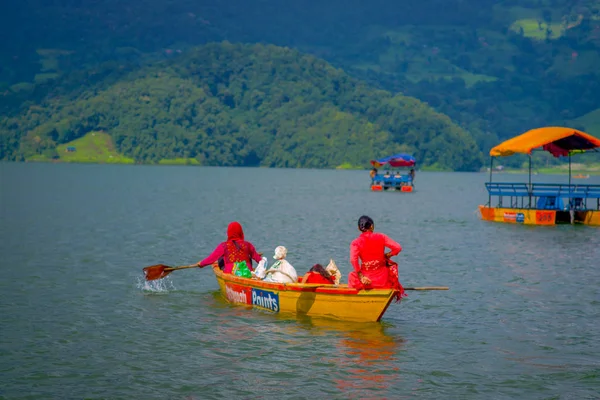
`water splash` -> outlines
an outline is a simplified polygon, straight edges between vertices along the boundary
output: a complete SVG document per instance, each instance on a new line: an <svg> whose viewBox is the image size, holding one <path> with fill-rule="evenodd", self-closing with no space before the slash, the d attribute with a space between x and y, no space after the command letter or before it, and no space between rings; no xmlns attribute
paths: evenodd
<svg viewBox="0 0 600 400"><path fill-rule="evenodd" d="M137 288L147 293L163 293L165 294L176 289L173 283L169 277L157 280L150 281L146 281L144 277L138 277Z"/></svg>

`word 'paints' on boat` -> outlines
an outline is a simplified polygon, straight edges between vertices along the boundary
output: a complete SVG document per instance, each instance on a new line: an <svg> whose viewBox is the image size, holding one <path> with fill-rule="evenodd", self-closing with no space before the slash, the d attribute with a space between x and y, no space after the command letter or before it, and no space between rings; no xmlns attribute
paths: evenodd
<svg viewBox="0 0 600 400"><path fill-rule="evenodd" d="M579 130L563 127L546 127L531 130L504 142L490 149L490 180L485 184L488 192L488 203L479 207L481 218L488 221L534 225L577 224L600 226L600 185L572 184L571 167L571 156L586 152L597 152L600 147L600 139ZM567 157L569 164L568 183L552 183L532 182L531 164L533 151L547 151L555 157ZM529 158L529 175L528 182L492 182L493 165L495 157L507 157L518 153L527 154Z"/></svg>
<svg viewBox="0 0 600 400"><path fill-rule="evenodd" d="M403 192L413 192L414 188L415 170L416 161L413 156L406 154L397 154L371 161L373 168L370 173L371 181L371 191L384 191L391 190ZM384 173L379 172L378 168L387 167Z"/></svg>

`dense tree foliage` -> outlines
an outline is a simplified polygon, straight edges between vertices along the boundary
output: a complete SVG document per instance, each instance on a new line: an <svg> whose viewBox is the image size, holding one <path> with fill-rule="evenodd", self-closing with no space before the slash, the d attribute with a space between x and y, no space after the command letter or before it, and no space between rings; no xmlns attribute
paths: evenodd
<svg viewBox="0 0 600 400"><path fill-rule="evenodd" d="M117 68L109 74L111 64L102 69L74 74L53 89L41 103L29 106L24 112L2 120L0 126L2 158L23 159L38 154L52 156L56 145L73 140L91 131L105 131L111 135L118 151L140 162L157 162L165 158L195 158L203 165L253 165L291 167L334 167L346 163L366 167L370 159L401 151L414 153L421 165L454 170L476 170L481 166L482 158L473 138L449 119L418 100L371 88L321 60L290 49L273 46L222 43L207 45L165 61L158 62L126 74ZM73 85L86 81L78 90Z"/></svg>
<svg viewBox="0 0 600 400"><path fill-rule="evenodd" d="M449 117L474 137L481 151L486 152L493 145L528 129L545 125L570 125L600 136L600 120L584 115L596 115L600 102L600 12L599 0L362 0L306 0L299 2L280 0L238 0L216 1L177 0L149 0L142 2L127 0L20 0L6 3L0 16L0 37L11 39L0 41L0 113L13 115L51 95L65 94L77 87L64 85L64 76L87 68L98 72L93 76L86 76L82 83L91 87L99 80L106 87L106 79L119 80L124 73L160 59L169 59L193 46L223 40L248 43L260 42L296 48L324 59L353 76L385 90L418 98ZM2 137L0 151L4 154L15 147L15 132ZM119 72L106 66L110 63L127 66Z"/></svg>

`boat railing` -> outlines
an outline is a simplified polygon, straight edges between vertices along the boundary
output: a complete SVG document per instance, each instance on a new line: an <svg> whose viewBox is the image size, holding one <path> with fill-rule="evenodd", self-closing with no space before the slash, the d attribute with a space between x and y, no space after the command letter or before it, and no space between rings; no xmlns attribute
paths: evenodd
<svg viewBox="0 0 600 400"><path fill-rule="evenodd" d="M534 183L532 186L532 194L536 199L537 208L564 210L587 210L592 208L588 204L589 199L596 200L595 210L600 210L600 185L561 184L543 183Z"/></svg>
<svg viewBox="0 0 600 400"><path fill-rule="evenodd" d="M525 198L529 199L530 195L529 189L527 184L523 183L497 182L489 182L485 184L489 194L489 203L491 206L491 196L498 196L498 207L503 207L503 201L504 197L508 197L510 202L510 207L515 208L519 207L519 202L522 209L525 205ZM530 205L528 201L528 206Z"/></svg>
<svg viewBox="0 0 600 400"><path fill-rule="evenodd" d="M533 183L532 186L532 192L533 196L539 197L546 196L552 196L556 197L567 196L579 185L559 184L547 183Z"/></svg>
<svg viewBox="0 0 600 400"><path fill-rule="evenodd" d="M378 174L373 177L372 182L375 183L380 183L385 186L395 186L402 183L408 183L412 182L411 176L407 174L398 176L392 175L388 175Z"/></svg>
<svg viewBox="0 0 600 400"><path fill-rule="evenodd" d="M575 187L570 193L569 199L571 208L579 210L584 209L588 209L587 199L596 199L596 210L600 210L600 185L571 185Z"/></svg>
<svg viewBox="0 0 600 400"><path fill-rule="evenodd" d="M588 205L588 199L596 200L595 208L600 211L600 185L559 184L549 183L534 183L530 185L525 183L501 182L489 182L485 184L489 194L489 204L491 205L492 196L498 197L498 207L503 207L503 198L508 197L510 200L510 207L515 208L525 208L567 210L573 209L578 210L584 210L591 209ZM527 203L524 199L528 199Z"/></svg>

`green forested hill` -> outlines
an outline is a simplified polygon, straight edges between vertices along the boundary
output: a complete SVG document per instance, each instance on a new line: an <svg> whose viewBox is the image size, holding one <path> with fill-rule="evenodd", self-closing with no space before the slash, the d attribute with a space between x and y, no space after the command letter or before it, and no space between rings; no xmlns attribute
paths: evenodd
<svg viewBox="0 0 600 400"><path fill-rule="evenodd" d="M73 93L98 93L109 90L110 82L135 79L127 73L157 60L171 60L192 47L212 42L263 43L290 47L323 59L373 87L417 98L468 131L484 154L497 143L532 128L549 125L567 125L599 136L600 78L600 4L597 0L379 0L305 0L298 2L279 0L209 2L193 0L148 0L143 2L127 0L54 0L21 0L7 3L0 14L0 36L10 38L0 42L0 115L13 115L44 100L47 94L77 100ZM27 148L15 152L16 130L10 127L11 135L0 140L0 153L8 157L23 157ZM226 109L226 114L242 112L237 103L235 109ZM510 158L505 162L519 166L519 158ZM44 140L40 137L37 150Z"/></svg>
<svg viewBox="0 0 600 400"><path fill-rule="evenodd" d="M165 159L194 159L203 165L234 165L296 167L334 167L344 164L366 167L370 159L402 151L413 153L422 166L455 170L477 170L482 164L482 155L473 138L449 119L416 99L371 88L320 59L286 48L273 46L225 44L210 44L127 73L125 65L114 64L66 76L38 103L23 107L22 112L0 120L0 158L16 160L56 158L56 146L72 141L92 131L103 131L111 136L117 152L138 162L155 163Z"/></svg>
<svg viewBox="0 0 600 400"><path fill-rule="evenodd" d="M302 46L303 51L322 54L326 59L351 74L379 87L417 97L448 116L471 132L484 152L497 143L533 128L548 125L567 125L577 120L577 128L599 136L598 122L591 117L600 105L600 2L596 0L539 0L449 1L448 6L454 12L436 12L435 1L424 0L430 7L433 19L426 21L418 12L414 23L381 23L365 25L356 36L356 40L339 46Z"/></svg>

